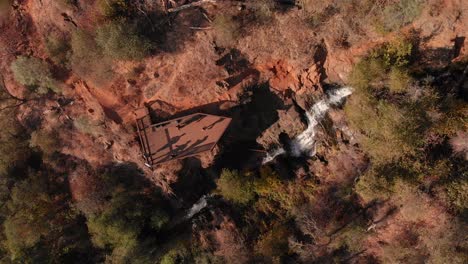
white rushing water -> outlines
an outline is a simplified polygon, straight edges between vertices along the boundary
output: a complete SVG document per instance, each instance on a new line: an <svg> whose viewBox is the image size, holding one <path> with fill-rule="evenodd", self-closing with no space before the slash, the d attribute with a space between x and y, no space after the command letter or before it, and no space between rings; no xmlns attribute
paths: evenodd
<svg viewBox="0 0 468 264"><path fill-rule="evenodd" d="M207 198L211 196L204 195L190 208L185 216L186 219L190 219L208 205Z"/></svg>
<svg viewBox="0 0 468 264"><path fill-rule="evenodd" d="M341 103L343 99L352 94L352 88L348 87L345 87L333 90L328 94L326 98L319 101L312 106L310 110L306 112L306 115L308 124L308 128L291 141L291 155L295 157L299 157L303 155L312 156L315 154L315 141L316 127L328 111L331 106ZM276 157L285 153L286 151L282 148L277 148L267 154L263 161L263 164L270 162Z"/></svg>
<svg viewBox="0 0 468 264"><path fill-rule="evenodd" d="M264 158L262 163L265 164L270 162L276 158L276 157L285 153L286 152L284 148L280 147L273 150L274 151L267 152L267 154L265 158Z"/></svg>

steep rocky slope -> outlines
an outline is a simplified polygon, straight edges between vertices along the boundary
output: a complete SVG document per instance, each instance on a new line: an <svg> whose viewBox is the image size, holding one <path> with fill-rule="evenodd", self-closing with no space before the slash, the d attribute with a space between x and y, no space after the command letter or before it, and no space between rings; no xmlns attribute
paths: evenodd
<svg viewBox="0 0 468 264"><path fill-rule="evenodd" d="M146 1L150 9L159 15L151 22L163 25L157 47L151 55L139 60L113 61L110 66L115 74L103 83L79 74L72 69L56 70L62 92L26 102L19 107L17 117L29 132L38 128L57 131L60 142L60 152L80 165L70 176L71 194L76 201L85 200L91 170L110 163L135 163L154 185L160 187L175 207L185 209L213 188L213 183L222 167L241 171L259 169L267 152L283 146L288 153L292 140L309 127L307 113L314 104L327 97L327 93L346 85L353 66L377 46L405 35L417 40L420 64L436 68L448 68L452 63L466 60L468 52L465 36L468 31L468 5L462 0L428 0L419 16L396 32L385 34L366 24L364 18L356 17L357 25L349 26L350 13L337 12L315 27L307 22L311 14L322 14L333 1L327 1L310 9L300 5L277 4L277 9L267 10L267 18L257 19L263 15L252 1L217 1L170 14L158 1ZM457 233L443 234L451 221L460 226L455 217L438 204L432 204L428 193L394 197L374 206L353 194L349 203L333 199L354 188L361 175L369 166L368 156L360 149L358 132L349 128L341 102L329 106L314 129L314 157L299 155L286 162L289 156L280 156L271 164L281 175L299 182L304 179L316 182L315 204L308 208L309 214L327 216L335 222L323 220L312 233L323 244L332 245L337 233L355 219L366 216L369 235L365 240L365 255L385 258L389 248L403 236L411 236L410 229L432 229L433 233L420 238L429 251L438 245L431 242L439 237L459 239ZM15 80L10 65L19 55L34 56L54 65L45 45L51 33L69 39L76 30L93 30L106 18L97 7L97 1L89 0L77 1L80 5L65 5L66 1L44 0L18 0L0 17L0 68L6 87L11 94L24 99L28 90ZM152 110L155 120L164 120L171 117L200 111L233 117L233 122L215 151L197 157L161 164L153 172L144 166L134 128L134 110L145 106ZM219 255L229 255L222 243L238 244L238 251L243 251L243 241L230 241L229 237L238 235L235 222L221 206L210 209L211 221L201 218L197 236ZM321 257L329 255L327 246L316 245L303 249ZM215 19L220 16L233 17L238 26L222 25ZM416 216L407 206L414 201L419 208ZM182 5L192 1L160 1ZM190 194L186 192L187 186L195 186Z"/></svg>

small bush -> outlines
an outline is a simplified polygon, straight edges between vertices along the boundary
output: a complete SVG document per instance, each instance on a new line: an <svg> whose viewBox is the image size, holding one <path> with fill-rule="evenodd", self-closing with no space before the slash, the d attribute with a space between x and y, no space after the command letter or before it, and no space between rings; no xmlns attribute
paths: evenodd
<svg viewBox="0 0 468 264"><path fill-rule="evenodd" d="M408 73L408 72L399 68L395 67L393 67L390 72L389 75L389 79L388 84L389 88L392 93L398 93L405 92L408 88L412 81L412 79Z"/></svg>
<svg viewBox="0 0 468 264"><path fill-rule="evenodd" d="M449 202L456 211L461 212L468 210L468 181L466 180L460 180L451 183L447 185L447 197Z"/></svg>
<svg viewBox="0 0 468 264"><path fill-rule="evenodd" d="M37 147L41 149L45 154L51 154L57 151L60 147L60 143L58 140L58 134L54 131L38 130L31 133L30 146L33 147Z"/></svg>
<svg viewBox="0 0 468 264"><path fill-rule="evenodd" d="M191 261L191 256L190 251L186 248L182 246L178 246L177 248L172 249L164 255L161 259L160 264L169 264L186 263L190 263Z"/></svg>
<svg viewBox="0 0 468 264"><path fill-rule="evenodd" d="M98 8L104 16L108 17L109 18L119 18L124 17L130 15L132 11L131 6L131 1L129 0L99 0L98 3Z"/></svg>
<svg viewBox="0 0 468 264"><path fill-rule="evenodd" d="M385 199L391 196L393 192L393 183L388 181L385 177L382 177L375 169L371 169L365 173L366 174L361 175L355 187L356 191L363 200L366 203L370 202L375 199Z"/></svg>
<svg viewBox="0 0 468 264"><path fill-rule="evenodd" d="M102 126L84 116L82 116L74 120L74 125L80 132L98 137L99 136L101 136L104 132Z"/></svg>
<svg viewBox="0 0 468 264"><path fill-rule="evenodd" d="M260 177L255 180L254 185L254 190L259 198L255 206L260 211L271 213L282 217L292 213L298 206L311 202L314 198L313 194L316 186L310 181L302 181L281 179L279 175L269 167L262 167L260 171Z"/></svg>
<svg viewBox="0 0 468 264"><path fill-rule="evenodd" d="M145 232L156 232L169 222L169 215L164 207L165 203L158 190L151 188L148 182L144 179L141 171L135 166L128 164L122 164L109 166L99 173L99 177L98 182L99 188L89 190L88 195L91 195L102 205L92 210L86 215L87 219L87 225L92 238L93 243L98 247L111 251L112 263L132 263L131 259L137 256L142 257L141 250L145 249L146 241L150 244L152 239L146 236L149 240L145 240L144 236Z"/></svg>
<svg viewBox="0 0 468 264"><path fill-rule="evenodd" d="M391 66L402 67L407 66L411 62L413 51L413 44L407 39L403 37L399 37L395 39L395 40L384 45L381 50L384 61L387 67L393 67Z"/></svg>
<svg viewBox="0 0 468 264"><path fill-rule="evenodd" d="M96 34L96 43L104 50L104 54L114 59L131 60L137 60L143 58L149 54L152 46L150 42L139 33L136 24L132 24L125 20L120 20L111 22L97 29Z"/></svg>
<svg viewBox="0 0 468 264"><path fill-rule="evenodd" d="M13 73L15 78L19 83L29 87L38 93L43 94L52 91L58 93L61 91L56 80L52 76L52 74L48 64L40 59L33 57L20 56L11 64L11 69Z"/></svg>
<svg viewBox="0 0 468 264"><path fill-rule="evenodd" d="M48 175L45 171L39 172L32 172L36 170L30 170L25 179L11 184L11 191L9 200L5 204L2 214L2 258L9 263L38 263L43 261L50 262L62 262L58 260L67 253L73 252L75 248L84 245L82 239L81 229L75 222L77 214L69 208L65 193L58 191L66 189L64 186L58 183L56 175ZM71 241L75 241L71 243L63 241Z"/></svg>
<svg viewBox="0 0 468 264"><path fill-rule="evenodd" d="M135 248L138 243L137 237L142 224L140 218L131 223L123 221L123 219L115 218L119 216L116 210L120 209L124 213L130 213L123 211L126 209L120 208L112 208L98 216L92 217L88 220L87 224L89 231L93 238L93 243L97 246L102 248L107 247L113 247L119 249L125 249L129 251ZM139 208L134 210L141 209Z"/></svg>
<svg viewBox="0 0 468 264"><path fill-rule="evenodd" d="M71 40L71 46L73 53L70 61L72 69L76 73L82 78L86 79L96 86L102 86L108 84L114 76L114 72L112 69L112 62L109 58L105 57L101 48L97 44L94 39L94 36L88 32L78 30L78 31L73 32Z"/></svg>
<svg viewBox="0 0 468 264"><path fill-rule="evenodd" d="M395 31L408 24L412 22L416 18L420 15L423 1L421 0L401 0L396 3L389 5L385 7L380 18L384 30L388 32Z"/></svg>
<svg viewBox="0 0 468 264"><path fill-rule="evenodd" d="M217 16L214 20L212 24L214 29L216 33L216 37L217 45L223 47L228 47L234 44L235 41L239 38L240 34L240 26L238 22L234 21L234 19L230 17L221 15L222 16Z"/></svg>
<svg viewBox="0 0 468 264"><path fill-rule="evenodd" d="M71 54L71 48L69 42L65 39L64 38L57 35L52 34L46 38L45 43L46 51L51 60L56 64L63 67L68 68L70 67L69 62Z"/></svg>
<svg viewBox="0 0 468 264"><path fill-rule="evenodd" d="M345 106L345 112L352 127L363 132L363 137L361 141L363 149L371 156L374 161L379 162L386 162L397 159L412 151L412 147L407 144L402 136L401 129L401 125L407 117L402 109L386 102L382 101L376 101L370 97L367 93L360 91L356 91Z"/></svg>
<svg viewBox="0 0 468 264"><path fill-rule="evenodd" d="M460 131L467 131L468 117L468 106L465 101L454 98L447 96L442 102L440 108L442 115L434 124L431 130L437 134L444 135L453 136Z"/></svg>
<svg viewBox="0 0 468 264"><path fill-rule="evenodd" d="M423 142L423 135L431 125L431 121L427 114L427 110L432 108L433 101L430 92L425 92L429 95L410 100L395 100L391 94L381 92L376 88L383 88L386 80L391 93L398 93L405 92L412 82L412 78L406 69L411 61L413 48L412 43L402 37L397 40L377 48L372 53L357 64L350 75L350 84L357 89L345 106L345 112L352 127L362 132L361 145L375 163L386 162L397 160L407 154L414 153L415 147L420 147Z"/></svg>
<svg viewBox="0 0 468 264"><path fill-rule="evenodd" d="M382 59L378 58L366 58L355 65L351 73L350 78L350 84L354 87L360 89L368 89L371 83L377 79L382 79L385 75L385 65Z"/></svg>
<svg viewBox="0 0 468 264"><path fill-rule="evenodd" d="M251 11L252 11L254 18L255 22L261 25L267 24L273 20L274 5L273 1L267 0L257 0L252 3Z"/></svg>
<svg viewBox="0 0 468 264"><path fill-rule="evenodd" d="M253 200L255 196L254 197L253 185L250 179L245 175L241 174L237 171L231 171L224 168L219 179L217 182L218 189L224 198L235 203L242 204L246 204Z"/></svg>
<svg viewBox="0 0 468 264"><path fill-rule="evenodd" d="M403 161L400 160L392 162L382 163L375 164L360 177L355 187L356 192L357 192L366 204L376 199L379 200L384 200L392 197L395 199L407 199L412 198L408 195L416 188L416 179L420 172L417 167L422 164L413 164L412 161ZM413 209L410 205L406 209ZM411 213L412 212L407 210L406 213ZM412 213L415 215L416 210Z"/></svg>

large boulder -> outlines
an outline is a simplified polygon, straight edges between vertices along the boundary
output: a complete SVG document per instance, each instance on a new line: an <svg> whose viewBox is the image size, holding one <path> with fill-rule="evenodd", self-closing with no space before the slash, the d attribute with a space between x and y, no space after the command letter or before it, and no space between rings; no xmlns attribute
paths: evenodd
<svg viewBox="0 0 468 264"><path fill-rule="evenodd" d="M278 110L279 120L272 125L262 133L260 137L257 138L257 142L261 145L266 149L272 145L280 145L280 134L285 133L291 138L295 137L307 128L306 124L302 121L301 116L298 110L295 106L291 106L288 110Z"/></svg>

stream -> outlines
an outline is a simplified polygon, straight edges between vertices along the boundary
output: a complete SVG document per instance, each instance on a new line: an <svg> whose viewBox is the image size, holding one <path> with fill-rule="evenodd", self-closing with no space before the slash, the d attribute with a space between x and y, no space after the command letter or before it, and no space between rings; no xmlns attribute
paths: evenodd
<svg viewBox="0 0 468 264"><path fill-rule="evenodd" d="M325 98L317 102L306 112L306 116L308 125L307 129L305 130L290 142L291 148L290 155L294 157L299 157L304 155L309 156L315 155L315 142L316 127L331 107L340 103L348 96L352 94L352 87L344 87L330 91ZM268 152L266 156L263 160L263 165L272 161L278 156L284 154L288 151L281 147L280 148L276 148Z"/></svg>

